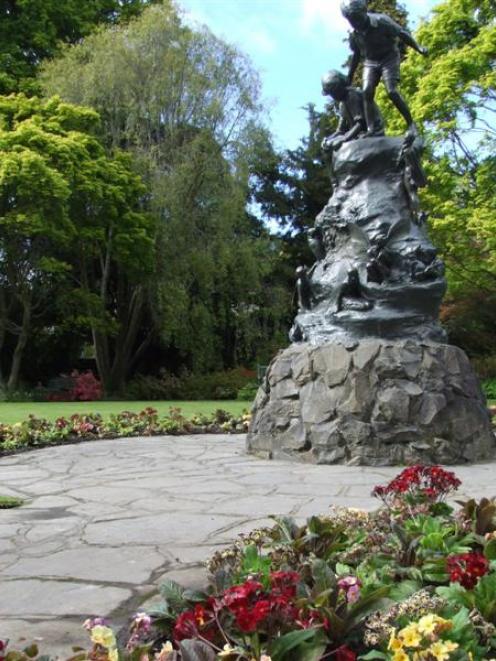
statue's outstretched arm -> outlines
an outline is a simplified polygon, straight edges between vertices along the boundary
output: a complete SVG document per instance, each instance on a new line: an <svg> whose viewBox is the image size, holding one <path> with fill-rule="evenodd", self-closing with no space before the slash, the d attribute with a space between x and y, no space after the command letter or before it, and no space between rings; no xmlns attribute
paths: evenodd
<svg viewBox="0 0 496 661"><path fill-rule="evenodd" d="M425 56L428 54L427 48L420 46L414 38L409 31L402 29L399 35L400 39L407 45L412 48L419 53Z"/></svg>

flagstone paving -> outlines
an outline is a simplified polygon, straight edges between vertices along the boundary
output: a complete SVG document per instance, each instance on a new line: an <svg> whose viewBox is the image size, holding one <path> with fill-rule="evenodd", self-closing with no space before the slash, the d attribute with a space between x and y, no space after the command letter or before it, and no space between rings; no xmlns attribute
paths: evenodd
<svg viewBox="0 0 496 661"><path fill-rule="evenodd" d="M244 437L216 435L99 441L39 450L0 459L0 493L24 497L27 503L20 509L0 511L0 639L9 638L14 646L23 638L30 642L37 639L44 652L69 657L73 645L86 645L87 637L80 624L89 616L107 615L117 627L124 625L128 616L154 595L165 576L188 586L202 586L206 576L203 563L214 551L231 542L238 534L269 523L269 515L291 514L302 521L308 516L325 512L331 504L372 509L376 503L369 495L372 487L393 477L399 469L305 465L261 460L244 454ZM463 482L462 494L479 497L494 495L494 463L455 469Z"/></svg>

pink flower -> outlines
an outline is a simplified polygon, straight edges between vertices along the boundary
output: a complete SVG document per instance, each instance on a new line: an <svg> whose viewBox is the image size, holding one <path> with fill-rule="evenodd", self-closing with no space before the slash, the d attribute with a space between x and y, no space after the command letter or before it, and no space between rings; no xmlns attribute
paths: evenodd
<svg viewBox="0 0 496 661"><path fill-rule="evenodd" d="M338 587L345 592L347 602L350 604L354 604L359 600L361 592L360 593L361 584L360 580L354 576L342 577L338 582Z"/></svg>
<svg viewBox="0 0 496 661"><path fill-rule="evenodd" d="M104 618L100 617L96 617L94 618L88 618L83 624L83 628L84 628L89 631L90 631L96 626L106 626L108 625L108 621Z"/></svg>

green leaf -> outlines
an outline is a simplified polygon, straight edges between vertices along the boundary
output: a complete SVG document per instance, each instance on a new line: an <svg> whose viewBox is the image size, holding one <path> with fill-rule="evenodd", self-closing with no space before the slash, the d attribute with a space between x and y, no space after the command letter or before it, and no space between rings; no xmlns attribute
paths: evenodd
<svg viewBox="0 0 496 661"><path fill-rule="evenodd" d="M484 554L487 559L492 561L496 559L496 539L493 539L488 542L487 543L484 548Z"/></svg>
<svg viewBox="0 0 496 661"><path fill-rule="evenodd" d="M384 653L377 650L373 650L366 654L367 655L362 655L358 656L359 661L360 660L367 661L372 661L376 659L388 659L388 655Z"/></svg>
<svg viewBox="0 0 496 661"><path fill-rule="evenodd" d="M399 602L405 600L413 594L421 589L422 585L420 582L413 580L405 580L393 586L390 590L389 597L393 600Z"/></svg>
<svg viewBox="0 0 496 661"><path fill-rule="evenodd" d="M269 655L273 661L285 661L289 658L296 659L297 657L293 655L296 648L304 643L307 643L316 637L316 630L310 629L306 630L302 630L292 631L278 638L269 645ZM293 653L290 658L286 655L291 651Z"/></svg>
<svg viewBox="0 0 496 661"><path fill-rule="evenodd" d="M315 585L315 591L317 594L325 592L333 592L337 590L337 581L335 573L333 572L325 561L317 558L312 564L311 570Z"/></svg>
<svg viewBox="0 0 496 661"><path fill-rule="evenodd" d="M353 569L349 566L338 562L335 569L336 576L340 577L350 575L353 573Z"/></svg>
<svg viewBox="0 0 496 661"><path fill-rule="evenodd" d="M166 580L159 588L161 594L170 610L178 613L186 607L187 603L184 597L184 590L177 582L170 580Z"/></svg>
<svg viewBox="0 0 496 661"><path fill-rule="evenodd" d="M38 646L34 643L24 649L23 651L26 656L30 658L34 658L39 655L39 651Z"/></svg>

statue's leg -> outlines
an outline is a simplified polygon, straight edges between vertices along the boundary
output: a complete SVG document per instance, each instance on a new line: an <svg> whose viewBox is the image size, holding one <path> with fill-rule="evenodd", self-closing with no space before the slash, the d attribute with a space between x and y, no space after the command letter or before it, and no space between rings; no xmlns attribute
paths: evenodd
<svg viewBox="0 0 496 661"><path fill-rule="evenodd" d="M374 99L376 90L381 78L381 69L375 65L369 64L366 61L364 65L363 80L364 108L368 134L374 134L376 123L376 111Z"/></svg>
<svg viewBox="0 0 496 661"><path fill-rule="evenodd" d="M393 57L392 59L383 65L382 75L383 81L390 99L395 106L406 121L408 128L410 128L414 126L413 118L406 102L403 98L398 89L400 78L400 64L399 57L397 58Z"/></svg>

